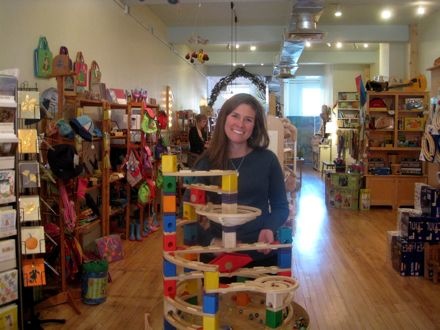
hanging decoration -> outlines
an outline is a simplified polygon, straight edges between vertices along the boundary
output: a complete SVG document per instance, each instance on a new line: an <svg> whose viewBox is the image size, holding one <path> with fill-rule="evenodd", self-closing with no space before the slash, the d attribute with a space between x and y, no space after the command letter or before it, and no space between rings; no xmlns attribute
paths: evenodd
<svg viewBox="0 0 440 330"><path fill-rule="evenodd" d="M203 49L199 49L198 51L188 52L185 57L188 60L192 63L194 63L196 59L200 64L202 64L206 63L204 62L209 60L209 57L207 53L205 53Z"/></svg>
<svg viewBox="0 0 440 330"><path fill-rule="evenodd" d="M210 98L208 104L208 106L212 107L221 91L234 80L237 78L242 77L246 78L252 82L258 89L261 93L266 94L266 85L263 79L253 74L248 72L244 68L240 67L234 70L231 74L220 79L218 83L214 87L211 92Z"/></svg>
<svg viewBox="0 0 440 330"><path fill-rule="evenodd" d="M191 63L195 63L196 60L199 64L203 64L207 61L209 61L209 57L207 53L201 48L199 48L199 44L200 45L206 45L209 41L208 39L204 38L197 34L193 32L191 36L188 40L188 43L192 44L196 45L195 46L192 51L188 52L185 56L185 59L190 61ZM199 12L201 7L201 1L199 1L196 15L194 21L194 32L196 29ZM197 50L198 47L199 49Z"/></svg>

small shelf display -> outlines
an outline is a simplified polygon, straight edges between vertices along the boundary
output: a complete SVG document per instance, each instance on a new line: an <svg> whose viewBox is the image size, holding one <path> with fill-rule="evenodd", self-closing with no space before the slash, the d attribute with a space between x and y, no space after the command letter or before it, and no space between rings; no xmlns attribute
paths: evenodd
<svg viewBox="0 0 440 330"><path fill-rule="evenodd" d="M338 128L358 128L360 124L359 117L360 119L360 109L359 94L356 92L338 92L337 109L338 109L337 116L337 120Z"/></svg>

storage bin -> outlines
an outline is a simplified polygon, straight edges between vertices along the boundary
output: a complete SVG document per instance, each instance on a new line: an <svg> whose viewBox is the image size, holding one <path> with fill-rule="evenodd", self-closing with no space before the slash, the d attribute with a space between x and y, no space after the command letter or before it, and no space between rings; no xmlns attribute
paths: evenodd
<svg viewBox="0 0 440 330"><path fill-rule="evenodd" d="M105 302L106 298L108 278L108 264L107 260L98 260L96 261L87 262L82 265L83 268L82 273L82 301L86 304L100 304Z"/></svg>

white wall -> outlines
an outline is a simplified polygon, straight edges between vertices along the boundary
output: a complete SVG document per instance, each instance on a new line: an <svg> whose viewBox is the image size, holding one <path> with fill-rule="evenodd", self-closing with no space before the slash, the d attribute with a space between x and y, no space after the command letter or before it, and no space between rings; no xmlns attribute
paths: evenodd
<svg viewBox="0 0 440 330"><path fill-rule="evenodd" d="M428 88L430 88L430 74L425 69L432 67L435 59L440 57L440 10L432 15L423 20L419 24L419 66L421 73L426 75L428 80ZM437 91L433 91L434 93Z"/></svg>
<svg viewBox="0 0 440 330"><path fill-rule="evenodd" d="M83 52L86 64L96 59L102 72L102 80L109 87L128 89L143 88L148 90L150 96L160 101L166 85L170 86L174 94L174 109L192 109L198 111L200 98L207 98L206 81L203 67L191 65L174 51L165 41L166 27L144 5L131 8L130 15L126 15L117 2L109 0L40 0L36 1L22 0L0 0L0 44L3 48L0 52L0 69L11 68L20 68L19 82L27 81L31 85L37 82L41 92L48 87L55 87L55 79L36 79L33 74L33 52L36 47L40 34L45 36L54 55L58 54L60 45L68 46L70 56L74 58L78 49ZM184 54L186 50L180 50L179 54ZM154 34L148 29L153 26Z"/></svg>

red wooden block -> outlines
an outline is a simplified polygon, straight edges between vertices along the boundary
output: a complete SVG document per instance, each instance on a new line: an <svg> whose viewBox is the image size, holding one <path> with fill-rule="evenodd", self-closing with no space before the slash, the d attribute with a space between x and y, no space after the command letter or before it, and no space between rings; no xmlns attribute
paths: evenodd
<svg viewBox="0 0 440 330"><path fill-rule="evenodd" d="M234 253L225 253L210 261L210 264L215 264L219 266L219 272L232 272L249 264L253 260L250 256L246 254Z"/></svg>

